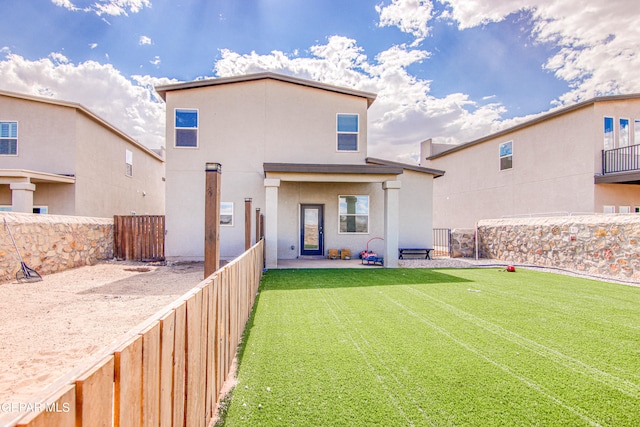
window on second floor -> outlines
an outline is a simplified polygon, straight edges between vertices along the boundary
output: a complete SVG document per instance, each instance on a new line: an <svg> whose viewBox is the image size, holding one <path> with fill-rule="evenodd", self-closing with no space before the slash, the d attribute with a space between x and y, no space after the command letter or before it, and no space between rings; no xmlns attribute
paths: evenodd
<svg viewBox="0 0 640 427"><path fill-rule="evenodd" d="M512 169L512 154L513 142L509 141L504 143L500 144L499 148L500 164L500 170Z"/></svg>
<svg viewBox="0 0 640 427"><path fill-rule="evenodd" d="M18 132L17 127L17 122L0 122L0 155L17 155Z"/></svg>
<svg viewBox="0 0 640 427"><path fill-rule="evenodd" d="M234 218L234 206L233 202L221 202L220 207L220 226L234 226L233 216Z"/></svg>
<svg viewBox="0 0 640 427"><path fill-rule="evenodd" d="M132 175L133 160L132 159L132 152L129 150L125 150L125 175L131 177Z"/></svg>
<svg viewBox="0 0 640 427"><path fill-rule="evenodd" d="M604 117L604 150L610 150L614 148L614 117Z"/></svg>
<svg viewBox="0 0 640 427"><path fill-rule="evenodd" d="M619 120L619 130L618 147L626 147L630 145L630 130L629 119L621 118Z"/></svg>
<svg viewBox="0 0 640 427"><path fill-rule="evenodd" d="M175 147L181 147L198 148L198 110L192 109L175 109Z"/></svg>
<svg viewBox="0 0 640 427"><path fill-rule="evenodd" d="M359 118L358 114L337 114L337 151L358 151Z"/></svg>

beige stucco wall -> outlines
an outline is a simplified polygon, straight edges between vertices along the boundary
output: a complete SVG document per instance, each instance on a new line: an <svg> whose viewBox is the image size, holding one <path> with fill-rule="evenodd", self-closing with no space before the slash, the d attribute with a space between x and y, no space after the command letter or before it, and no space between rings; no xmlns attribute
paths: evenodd
<svg viewBox="0 0 640 427"><path fill-rule="evenodd" d="M76 215L86 216L109 217L116 215L128 215L134 212L138 214L160 215L164 213L164 166L162 161L83 114L79 112L76 122L76 155L77 159L76 172ZM131 151L133 160L132 177L126 176L125 150Z"/></svg>
<svg viewBox="0 0 640 427"><path fill-rule="evenodd" d="M167 227L166 255L168 259L202 259L204 250L204 225L205 165L209 161L222 164L221 202L234 202L234 227L221 227L221 258L236 257L244 247L244 197L252 198L252 209L259 208L265 213L265 197L263 163L268 162L365 164L367 125L366 121L367 99L271 80L260 80L167 93L167 161L166 165L167 187L166 221ZM198 148L175 148L174 113L176 108L199 109ZM359 128L359 152L337 152L336 113L356 113L360 115ZM256 238L252 230L252 242Z"/></svg>
<svg viewBox="0 0 640 427"><path fill-rule="evenodd" d="M640 118L640 101L617 101L602 103L596 103L487 140L456 152L424 162L423 166L444 170L446 174L434 181L434 227L463 228L473 227L478 220L520 215L567 212L602 212L602 204L627 205L640 202L640 187L619 185L612 186L594 185L594 175L601 172L601 151L603 147L603 116L610 116L630 118L633 127L633 118ZM499 171L499 144L513 140L513 169Z"/></svg>
<svg viewBox="0 0 640 427"><path fill-rule="evenodd" d="M399 220L400 224L399 243L399 248L433 248L433 234L432 230L433 220L433 187L434 179L432 175L405 169L403 173L397 178L401 181L400 198L400 205Z"/></svg>
<svg viewBox="0 0 640 427"><path fill-rule="evenodd" d="M164 214L164 164L159 158L133 142L109 125L73 106L0 95L0 121L18 121L18 156L0 156L0 169L17 169L75 176L76 184L34 182L36 189L33 195L34 206L47 206L49 214L73 215L99 217L110 217L116 214L129 214L133 211L140 214ZM133 154L133 177L125 177L125 152L128 148ZM11 193L6 183L0 187L0 205L11 205Z"/></svg>

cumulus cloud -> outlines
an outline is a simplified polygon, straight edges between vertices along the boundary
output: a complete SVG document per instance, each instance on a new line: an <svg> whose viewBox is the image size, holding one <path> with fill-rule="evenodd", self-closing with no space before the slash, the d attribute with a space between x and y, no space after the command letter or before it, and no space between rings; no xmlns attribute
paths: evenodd
<svg viewBox="0 0 640 427"><path fill-rule="evenodd" d="M139 40L139 45L151 45L152 43L152 39L147 36L141 36Z"/></svg>
<svg viewBox="0 0 640 427"><path fill-rule="evenodd" d="M147 76L133 76L126 78L110 64L103 64L93 61L87 61L74 65L61 53L53 53L47 58L31 61L2 49L6 56L0 63L0 88L9 91L53 98L82 104L91 111L131 136L149 148L157 148L164 145L165 106L158 98L154 89L155 85L176 82L165 78L160 79Z"/></svg>
<svg viewBox="0 0 640 427"><path fill-rule="evenodd" d="M416 78L407 72L407 67L429 57L429 52L405 46L394 46L380 53L371 61L354 39L333 35L325 43L310 47L313 56L307 58L291 57L278 50L265 55L255 53L241 54L225 49L221 50L221 58L215 65L214 71L220 77L237 75L262 71L273 71L336 85L377 93L377 98L369 111L369 155L415 163L419 156L419 142L431 136L441 136L439 142L464 142L466 137L492 131L492 122L499 119L503 109L499 104L478 105L463 94L453 94L440 99L430 95L430 82Z"/></svg>
<svg viewBox="0 0 640 427"><path fill-rule="evenodd" d="M416 37L415 45L429 35L430 30L428 24L432 17L433 5L431 1L419 0L392 0L392 3L386 6L376 5L375 8L380 17L379 27L392 26L396 26L402 31L411 34Z"/></svg>
<svg viewBox="0 0 640 427"><path fill-rule="evenodd" d="M80 0L74 3L72 0L51 0L54 5L65 8L71 11L93 12L99 16L103 15L118 16L123 15L128 16L128 13L137 13L145 7L151 7L150 0L90 0L92 1ZM84 3L84 6L80 5L77 3Z"/></svg>

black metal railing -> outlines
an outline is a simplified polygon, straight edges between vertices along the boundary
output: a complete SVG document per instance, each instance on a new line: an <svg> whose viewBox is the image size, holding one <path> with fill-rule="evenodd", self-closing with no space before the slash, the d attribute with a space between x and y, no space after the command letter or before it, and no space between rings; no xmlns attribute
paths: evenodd
<svg viewBox="0 0 640 427"><path fill-rule="evenodd" d="M608 150L602 150L602 174L639 170L640 170L640 145L633 145L631 146L624 147Z"/></svg>
<svg viewBox="0 0 640 427"><path fill-rule="evenodd" d="M451 230L447 228L433 228L433 239L434 245L432 255L442 257L447 257L451 255Z"/></svg>

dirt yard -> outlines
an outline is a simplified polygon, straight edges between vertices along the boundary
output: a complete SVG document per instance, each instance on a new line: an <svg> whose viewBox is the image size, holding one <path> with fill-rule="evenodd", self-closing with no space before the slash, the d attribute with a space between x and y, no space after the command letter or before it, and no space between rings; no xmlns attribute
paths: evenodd
<svg viewBox="0 0 640 427"><path fill-rule="evenodd" d="M44 276L42 282L28 283L0 283L0 402L26 402L30 396L44 388L69 371L118 342L126 333L198 284L203 279L204 269L201 263L160 266L119 262L109 262Z"/></svg>

